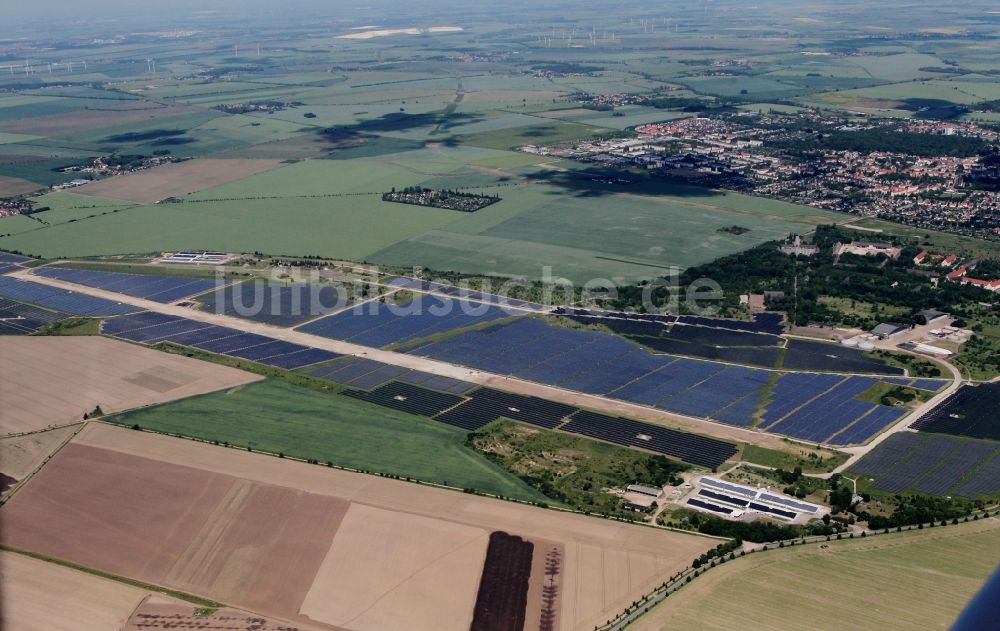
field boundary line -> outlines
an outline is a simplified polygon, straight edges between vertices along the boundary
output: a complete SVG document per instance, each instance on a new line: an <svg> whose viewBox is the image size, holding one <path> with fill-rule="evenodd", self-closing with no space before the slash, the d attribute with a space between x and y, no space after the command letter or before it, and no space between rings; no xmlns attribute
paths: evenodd
<svg viewBox="0 0 1000 631"><path fill-rule="evenodd" d="M53 458L71 441L80 433L87 424L87 421L66 425L61 427L69 427L73 425L78 425L77 429L68 436L54 449L27 475L22 478L0 501L0 506L4 505L11 499ZM49 428L52 429L60 429L58 428ZM34 433L42 433L40 432L31 432Z"/></svg>

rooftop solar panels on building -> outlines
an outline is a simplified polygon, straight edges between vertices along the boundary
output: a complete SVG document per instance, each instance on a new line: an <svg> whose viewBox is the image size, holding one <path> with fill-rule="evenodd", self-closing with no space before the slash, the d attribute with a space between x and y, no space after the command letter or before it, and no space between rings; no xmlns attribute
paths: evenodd
<svg viewBox="0 0 1000 631"><path fill-rule="evenodd" d="M694 498L690 498L685 502L689 505L708 510L717 513L725 515L732 515L734 511L733 509L722 506Z"/></svg>
<svg viewBox="0 0 1000 631"><path fill-rule="evenodd" d="M721 480L717 480L710 478L702 478L700 482L703 486L709 486L752 499L756 497L759 492L755 489L730 483Z"/></svg>
<svg viewBox="0 0 1000 631"><path fill-rule="evenodd" d="M750 502L748 507L753 510L779 516L790 520L795 519L797 513L769 506L755 502Z"/></svg>
<svg viewBox="0 0 1000 631"><path fill-rule="evenodd" d="M711 499L725 502L744 508L748 506L750 500L742 499L707 489L700 489L698 495Z"/></svg>
<svg viewBox="0 0 1000 631"><path fill-rule="evenodd" d="M463 401L462 397L455 395L438 392L399 382L391 382L370 392L350 389L342 393L348 396L412 414L431 417Z"/></svg>
<svg viewBox="0 0 1000 631"><path fill-rule="evenodd" d="M796 510L801 512L814 513L820 510L818 506L803 502L801 502L780 496L767 493L763 493L757 498L761 501L765 501L774 504L779 504Z"/></svg>

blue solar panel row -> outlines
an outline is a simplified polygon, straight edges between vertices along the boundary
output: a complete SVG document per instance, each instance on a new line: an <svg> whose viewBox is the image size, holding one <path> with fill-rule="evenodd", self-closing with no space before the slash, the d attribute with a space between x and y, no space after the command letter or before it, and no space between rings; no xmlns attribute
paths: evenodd
<svg viewBox="0 0 1000 631"><path fill-rule="evenodd" d="M873 436L879 433L886 427L896 421L908 412L905 408L899 408L879 405L867 415L840 433L830 438L829 443L837 445L846 445L863 443Z"/></svg>
<svg viewBox="0 0 1000 631"><path fill-rule="evenodd" d="M137 311L135 307L37 283L0 275L0 297L34 304L77 316L102 316L122 314Z"/></svg>
<svg viewBox="0 0 1000 631"><path fill-rule="evenodd" d="M312 376L344 385L365 389L372 389L394 380L412 385L454 394L461 394L472 388L474 384L456 379L408 369L361 357L348 357L340 361L315 368L309 372Z"/></svg>
<svg viewBox="0 0 1000 631"><path fill-rule="evenodd" d="M498 306L509 306L524 309L539 310L543 309L542 305L525 301L482 292L473 289L463 288L407 277L397 277L388 282L391 286L441 294L453 297L470 299Z"/></svg>
<svg viewBox="0 0 1000 631"><path fill-rule="evenodd" d="M706 489L702 489L697 493L701 496L735 505L744 508L749 504L749 500L737 498L726 494Z"/></svg>
<svg viewBox="0 0 1000 631"><path fill-rule="evenodd" d="M689 498L686 503L689 505L712 511L724 515L732 515L734 509L729 508L694 498Z"/></svg>
<svg viewBox="0 0 1000 631"><path fill-rule="evenodd" d="M378 348L410 341L455 329L492 321L509 315L502 308L439 296L419 296L408 306L392 307L378 303L368 303L379 306L375 312L356 313L352 310L321 318L301 326L300 331Z"/></svg>
<svg viewBox="0 0 1000 631"><path fill-rule="evenodd" d="M771 494L765 493L760 495L759 500L781 505L803 512L814 513L818 511L819 507L814 505Z"/></svg>
<svg viewBox="0 0 1000 631"><path fill-rule="evenodd" d="M708 486L746 497L751 499L755 498L757 494L757 490L748 488L741 485L732 484L721 480L717 480L713 478L702 478L700 482L704 486Z"/></svg>
<svg viewBox="0 0 1000 631"><path fill-rule="evenodd" d="M239 330L176 317L146 312L107 320L102 329L105 334L136 342L151 344L170 342L290 370L338 358L338 354Z"/></svg>
<svg viewBox="0 0 1000 631"><path fill-rule="evenodd" d="M7 264L17 264L33 260L31 258L6 252L0 251L0 263Z"/></svg>
<svg viewBox="0 0 1000 631"><path fill-rule="evenodd" d="M182 298L206 292L217 286L216 281L206 278L180 277L161 275L152 275L47 267L34 270L35 274L128 295L165 303L173 302Z"/></svg>

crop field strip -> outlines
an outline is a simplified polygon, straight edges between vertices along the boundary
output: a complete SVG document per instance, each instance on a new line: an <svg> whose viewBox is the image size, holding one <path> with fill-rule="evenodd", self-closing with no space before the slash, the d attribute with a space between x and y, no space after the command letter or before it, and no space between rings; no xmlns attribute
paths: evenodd
<svg viewBox="0 0 1000 631"><path fill-rule="evenodd" d="M78 316L111 316L137 311L136 307L62 289L55 288L30 281L0 276L0 297L21 302L32 304Z"/></svg>
<svg viewBox="0 0 1000 631"><path fill-rule="evenodd" d="M150 312L110 319L104 322L102 332L106 335L148 345L168 342L243 359L266 365L290 370L332 360L342 356L335 353L224 327L191 320L177 316L168 316Z"/></svg>
<svg viewBox="0 0 1000 631"><path fill-rule="evenodd" d="M1000 492L1000 443L989 440L954 437L942 434L905 432L893 435L853 466L851 471L872 479L873 488L890 493L901 493L909 490L936 495L958 495L968 497L983 495L993 495Z"/></svg>
<svg viewBox="0 0 1000 631"><path fill-rule="evenodd" d="M86 270L47 267L34 270L34 274L96 288L163 303L169 303L208 291L218 286L216 281L204 278L181 277Z"/></svg>
<svg viewBox="0 0 1000 631"><path fill-rule="evenodd" d="M923 431L981 438L1000 440L1000 417L997 413L997 409L1000 404L1000 383L986 383L975 386L964 385L948 397L944 402L910 425L911 428Z"/></svg>

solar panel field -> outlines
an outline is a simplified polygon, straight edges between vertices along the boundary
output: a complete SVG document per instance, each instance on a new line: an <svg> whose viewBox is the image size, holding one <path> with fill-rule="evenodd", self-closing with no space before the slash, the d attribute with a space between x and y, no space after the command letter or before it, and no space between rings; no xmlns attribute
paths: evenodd
<svg viewBox="0 0 1000 631"><path fill-rule="evenodd" d="M72 315L85 316L108 316L129 313L138 310L132 306L32 282L4 276L0 276L0 298L33 304L55 311L61 311Z"/></svg>
<svg viewBox="0 0 1000 631"><path fill-rule="evenodd" d="M36 275L57 279L163 303L170 303L187 297L205 292L219 285L216 281L204 278L182 277L175 277L163 275L149 275L51 267L46 267L34 270Z"/></svg>
<svg viewBox="0 0 1000 631"><path fill-rule="evenodd" d="M350 306L354 302L348 288L321 284L268 282L260 280L252 280L217 288L198 297L205 310L215 313L239 317L283 327L293 327L306 321Z"/></svg>
<svg viewBox="0 0 1000 631"><path fill-rule="evenodd" d="M243 359L270 366L290 370L336 359L341 356L332 352L274 339L265 336L175 316L171 316L150 312L106 320L102 328L103 334L118 338L150 345L166 342L193 347L206 351Z"/></svg>
<svg viewBox="0 0 1000 631"><path fill-rule="evenodd" d="M986 383L975 386L965 385L951 395L942 403L913 423L911 427L922 431L1000 440L1000 416L996 413L1000 402L1000 383Z"/></svg>
<svg viewBox="0 0 1000 631"><path fill-rule="evenodd" d="M891 436L858 462L851 467L851 471L868 478L873 489L889 493L919 492L938 496L955 495L967 497L992 496L1000 492L1000 442L927 433L900 432Z"/></svg>

